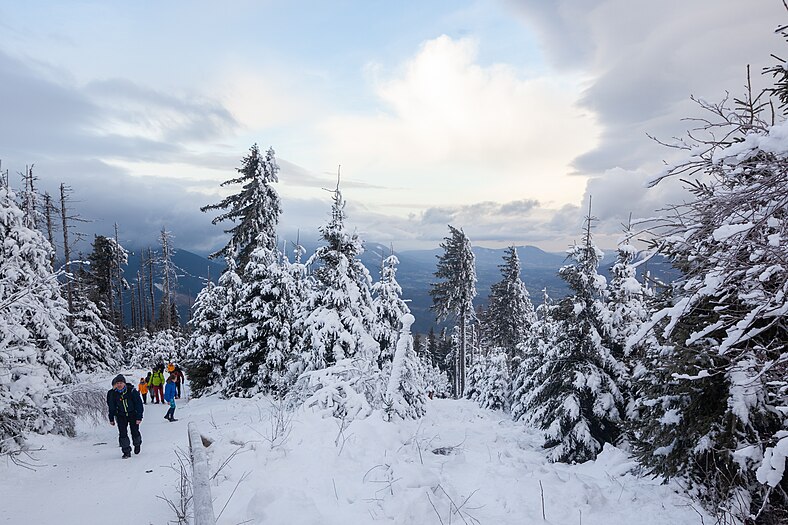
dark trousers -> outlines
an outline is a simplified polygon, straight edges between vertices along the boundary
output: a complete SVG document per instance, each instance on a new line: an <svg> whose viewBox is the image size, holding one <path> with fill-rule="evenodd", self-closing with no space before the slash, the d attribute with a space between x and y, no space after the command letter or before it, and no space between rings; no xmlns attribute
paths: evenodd
<svg viewBox="0 0 788 525"><path fill-rule="evenodd" d="M176 382L176 387L177 391L176 398L179 399L180 399L181 395L181 384L180 382Z"/></svg>
<svg viewBox="0 0 788 525"><path fill-rule="evenodd" d="M173 419L174 417L175 408L177 408L173 405L170 405L170 407L168 411L165 416L165 419Z"/></svg>
<svg viewBox="0 0 788 525"><path fill-rule="evenodd" d="M142 444L142 438L139 430L139 426L136 422L136 416L132 416L130 420L123 415L116 415L115 419L119 434L119 446L121 447L124 454L131 452L131 443L136 446ZM131 442L130 442L128 433L129 427L131 431Z"/></svg>
<svg viewBox="0 0 788 525"><path fill-rule="evenodd" d="M145 394L142 394L143 403L146 404L147 404L147 393L143 393Z"/></svg>

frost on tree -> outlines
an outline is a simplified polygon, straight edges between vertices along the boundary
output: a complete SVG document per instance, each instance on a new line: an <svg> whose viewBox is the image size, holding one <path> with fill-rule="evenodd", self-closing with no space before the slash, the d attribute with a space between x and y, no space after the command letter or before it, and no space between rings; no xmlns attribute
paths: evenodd
<svg viewBox="0 0 788 525"><path fill-rule="evenodd" d="M544 288L542 304L536 309L536 321L532 326L528 337L520 346L520 353L522 358L514 374L514 380L512 386L511 409L513 420L518 421L526 419L527 405L534 376L544 363L546 354L556 340L560 326L556 318L557 307L553 302Z"/></svg>
<svg viewBox="0 0 788 525"><path fill-rule="evenodd" d="M480 380L477 384L478 393L476 400L482 408L505 411L509 410L511 395L511 382L509 370L509 362L508 355L500 348L484 358L484 370Z"/></svg>
<svg viewBox="0 0 788 525"><path fill-rule="evenodd" d="M511 246L506 249L503 265L498 265L502 275L502 279L491 287L488 309L485 315L484 331L486 335L485 339L490 348L503 348L512 366L516 367L520 358L517 354L517 350L520 344L525 341L532 326L536 320L534 309L530 296L520 276L521 270L520 261L515 247Z"/></svg>
<svg viewBox="0 0 788 525"><path fill-rule="evenodd" d="M188 376L192 395L198 397L214 392L224 380L230 340L228 333L229 320L227 317L229 301L232 291L227 288L228 283L234 289L240 288L240 279L235 272L233 259L228 257L228 267L222 276L218 285L210 282L200 291L192 308L192 317L189 323L191 333L186 345L184 362Z"/></svg>
<svg viewBox="0 0 788 525"><path fill-rule="evenodd" d="M224 182L221 186L242 185L238 192L230 195L217 204L202 207L201 211L221 210L220 214L212 220L213 224L229 221L234 225L226 231L231 237L226 246L210 257L224 257L233 256L238 258L238 266L242 273L253 251L260 246L271 251L276 251L276 228L281 210L279 198L272 184L278 182L279 167L276 162L274 150L269 148L263 156L255 143L250 149L249 154L242 159L241 167L237 168L238 176Z"/></svg>
<svg viewBox="0 0 788 525"><path fill-rule="evenodd" d="M67 325L68 307L60 293L58 281L50 265L51 246L40 232L25 226L23 213L14 201L14 195L11 190L0 185L0 452L10 449L23 441L25 432L51 432L73 434L74 419L68 408L51 395L54 389L73 380L72 359L60 341L72 337Z"/></svg>
<svg viewBox="0 0 788 525"><path fill-rule="evenodd" d="M74 337L69 347L73 358L76 370L82 372L110 371L117 370L124 361L122 348L115 335L112 325L102 319L101 313L95 303L81 294L75 294L74 305L74 313L72 317L72 330Z"/></svg>
<svg viewBox="0 0 788 525"><path fill-rule="evenodd" d="M623 399L618 382L623 369L603 343L603 320L605 316L603 298L606 280L596 272L603 254L591 241L591 217L589 213L584 242L571 248L568 253L573 263L563 266L559 272L574 294L561 302L554 313L560 325L552 344L545 349L544 361L524 383L521 388L525 393L519 400L527 420L544 431L546 448L552 461L569 462L580 462L596 458L605 443L614 443L620 433Z"/></svg>
<svg viewBox="0 0 788 525"><path fill-rule="evenodd" d="M383 260L380 280L372 286L373 301L372 305L376 316L376 321L373 327L373 335L380 345L379 365L382 367L391 363L396 349L396 345L402 328L401 321L404 315L411 312L402 297L402 290L396 279L396 270L400 260L393 254Z"/></svg>
<svg viewBox="0 0 788 525"><path fill-rule="evenodd" d="M454 385L456 398L462 396L465 388L466 372L467 336L469 321L474 320L473 300L476 295L476 286L475 257L472 251L470 242L461 229L457 229L449 225L450 235L441 243L444 253L438 256L438 262L435 276L442 281L431 284L430 294L433 300L433 308L439 321L443 321L452 315L459 321L459 344L456 348L454 367Z"/></svg>
<svg viewBox="0 0 788 525"><path fill-rule="evenodd" d="M380 346L373 336L376 319L372 304L370 274L359 258L363 250L362 242L357 235L348 233L345 227L344 201L338 186L335 190L330 222L320 229L326 245L319 247L307 264L317 268L313 272L314 284L304 305L303 328L300 347L301 355L299 369L305 370L292 389L292 399L322 409L329 409L338 417L364 417L380 404L382 382L379 364Z"/></svg>
<svg viewBox="0 0 788 525"><path fill-rule="evenodd" d="M307 300L306 308L308 312L304 322L303 348L307 370L318 370L347 358L378 361L380 346L372 335L376 321L371 294L371 278L368 271L359 258L363 250L362 242L356 234L347 232L345 225L345 202L338 187L335 191L330 221L320 229L325 245L318 248L308 263L317 267L313 272L316 288Z"/></svg>
<svg viewBox="0 0 788 525"><path fill-rule="evenodd" d="M383 402L385 412L390 420L395 417L402 419L416 419L424 415L426 402L423 372L420 361L413 348L413 340L410 329L415 320L411 314L405 313L400 321L402 326L396 345L396 350L391 365L391 369Z"/></svg>
<svg viewBox="0 0 788 525"><path fill-rule="evenodd" d="M233 333L233 343L229 350L229 357L227 363L226 394L246 397L262 392L283 395L286 389L285 368L296 340L293 324L296 317L298 305L290 271L285 261L281 261L280 254L261 247L253 251L247 264L235 312L236 320Z"/></svg>
<svg viewBox="0 0 788 525"><path fill-rule="evenodd" d="M182 335L176 330L166 329L149 336L145 330L128 343L130 359L131 366L138 368L149 369L158 365L166 365L170 363L179 364L183 359L186 342Z"/></svg>
<svg viewBox="0 0 788 525"><path fill-rule="evenodd" d="M788 316L788 122L769 124L761 119L761 110L771 111L766 100L749 95L732 107L702 103L710 113L707 141L686 143L687 160L668 170L663 177L696 178L686 184L691 197L662 222L665 229L656 246L683 272L683 279L673 287L673 303L655 313L638 335L655 340L649 349L648 370L640 382L643 393L640 405L644 425L639 429L636 452L653 472L667 476L687 476L710 508L727 507L737 518L760 515L767 523L788 519L788 483L783 474L786 424L786 413Z"/></svg>

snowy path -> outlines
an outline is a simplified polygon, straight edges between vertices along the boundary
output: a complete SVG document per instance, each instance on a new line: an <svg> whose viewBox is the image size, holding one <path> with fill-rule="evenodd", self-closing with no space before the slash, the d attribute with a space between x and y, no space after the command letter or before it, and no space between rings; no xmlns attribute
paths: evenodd
<svg viewBox="0 0 788 525"><path fill-rule="evenodd" d="M82 425L76 439L53 436L32 436L30 444L43 446L35 472L0 463L0 524L58 524L103 525L115 522L163 525L173 522L174 514L158 496L165 494L175 500L177 476L170 466L177 464L174 449L187 449L186 423L191 420L216 442L208 449L212 472L217 472L212 489L216 514L227 504L218 525L350 525L378 523L425 525L446 523L584 525L698 525L702 520L678 485L633 475L636 464L623 452L609 446L596 461L578 465L552 464L547 462L538 437L499 412L483 410L470 401L432 400L422 421L387 423L379 413L341 429L337 420L299 409L294 415L286 437L271 447L271 419L277 412L269 399L222 399L211 397L179 403L177 423L167 423L163 418L166 406L147 404L143 423L143 454L121 461L115 427ZM542 520L540 481L544 489L546 521ZM435 448L454 446L448 455L434 454ZM703 513L706 523L714 522Z"/></svg>
<svg viewBox="0 0 788 525"><path fill-rule="evenodd" d="M44 447L43 451L35 452L35 471L4 464L0 465L0 524L21 524L34 525L50 523L89 525L104 525L115 522L162 525L174 518L164 502L156 497L165 493L172 497L177 478L170 466L177 464L173 451L178 448L189 450L186 426L188 419L188 402L185 396L177 401L176 422L171 423L163 419L168 405L147 403L141 429L143 441L141 454L126 460L121 459L117 429L106 422L96 426L83 421L79 423L77 438L70 439L59 436L30 436L31 448ZM109 377L100 384L110 384ZM140 377L133 374L126 377Z"/></svg>

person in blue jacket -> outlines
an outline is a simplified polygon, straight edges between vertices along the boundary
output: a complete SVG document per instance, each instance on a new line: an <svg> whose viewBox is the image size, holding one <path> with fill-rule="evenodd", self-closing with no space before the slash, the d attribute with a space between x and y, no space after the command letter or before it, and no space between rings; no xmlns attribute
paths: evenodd
<svg viewBox="0 0 788 525"><path fill-rule="evenodd" d="M170 421L170 422L177 421L174 417L176 406L175 400L177 395L176 377L175 374L171 374L167 379L164 391L164 401L169 403L170 406L164 418Z"/></svg>
<svg viewBox="0 0 788 525"><path fill-rule="evenodd" d="M138 391L131 385L127 384L124 376L120 374L112 380L113 388L107 392L108 415L110 424L118 427L119 435L119 444L123 453L122 459L127 459L131 457L131 446L133 443L135 454L140 454L142 438L138 427L142 421L144 409L142 399ZM131 443L128 434L129 428L131 432Z"/></svg>

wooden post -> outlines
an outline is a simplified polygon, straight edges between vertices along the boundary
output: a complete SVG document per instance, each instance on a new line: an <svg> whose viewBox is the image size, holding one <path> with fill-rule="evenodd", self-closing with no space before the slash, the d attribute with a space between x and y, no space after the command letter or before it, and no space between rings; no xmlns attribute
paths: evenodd
<svg viewBox="0 0 788 525"><path fill-rule="evenodd" d="M210 476L207 455L204 442L196 426L193 422L188 422L188 430L192 467L192 483L194 518L194 525L215 525L216 521L214 513L209 481Z"/></svg>

